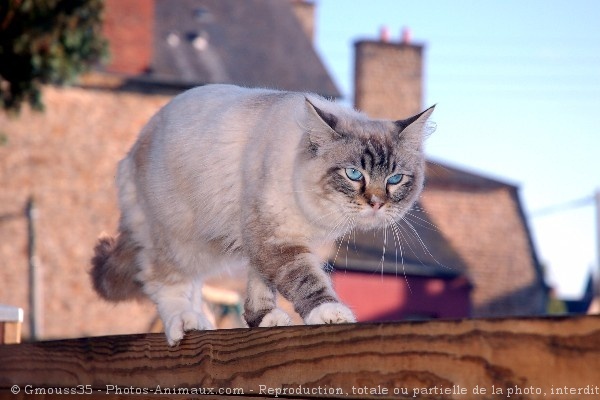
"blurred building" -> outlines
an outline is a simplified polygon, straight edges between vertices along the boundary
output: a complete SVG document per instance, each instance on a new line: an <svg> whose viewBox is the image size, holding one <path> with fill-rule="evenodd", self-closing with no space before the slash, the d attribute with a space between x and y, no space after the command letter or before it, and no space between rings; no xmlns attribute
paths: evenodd
<svg viewBox="0 0 600 400"><path fill-rule="evenodd" d="M482 317L543 314L547 300L547 290L521 205L518 186L444 164L428 161L425 190L413 214L421 214L407 217L416 230L405 228L405 239L414 241L413 246L404 246L404 271L408 271L406 282L397 282L396 297L403 306L384 311L377 309L376 302L390 303L388 296L394 291L375 291L380 300L367 300L372 309L358 301L358 311L366 307L364 318L370 320L385 320L409 317L454 317L465 314L463 298L466 290L465 281L471 285L468 315ZM373 117L393 119L416 114L423 109L423 45L410 40L410 31L405 30L398 40L391 41L385 27L379 40L360 40L355 43L355 106ZM358 287L355 283L346 285L338 283L337 287L344 299L350 302L351 293L357 293ZM364 268L359 262L351 264L368 282L373 280L372 269ZM380 268L386 278L402 275L393 258L394 266ZM409 287L412 281L416 287L423 284L425 289L414 294ZM415 237L422 236L422 242Z"/></svg>
<svg viewBox="0 0 600 400"><path fill-rule="evenodd" d="M22 307L25 311L25 336L32 332L33 322L37 338L50 338L148 331L156 320L156 310L148 303L108 304L93 293L87 273L94 243L101 232L114 233L118 219L114 181L116 165L130 147L144 123L175 94L192 86L220 82L312 92L336 99L341 95L312 46L315 4L302 1L260 0L106 0L105 29L112 55L110 64L83 78L77 87L48 87L44 89L45 113L38 113L25 109L17 119L0 113L0 128L9 140L0 149L0 303ZM411 318L523 315L540 314L545 310L546 290L515 186L431 161L427 170L427 190L402 230L403 251L400 255L392 232L388 232L385 256L382 260L383 234L361 236L339 247L333 279L342 299L354 308L361 320L393 320ZM399 119L420 111L423 105L423 46L409 42L406 35L401 41L373 40L356 42L356 106L372 116ZM217 281L228 290L243 291L245 286L237 270ZM35 212L24 212L32 197ZM37 270L35 277L30 275L30 266Z"/></svg>
<svg viewBox="0 0 600 400"><path fill-rule="evenodd" d="M595 294L595 288L597 284L596 280L594 279L594 275L590 270L586 281L584 290L580 298L565 298L561 299L564 304L566 308L566 313L571 314L577 314L598 313L598 311L594 312L595 311L591 308L594 300Z"/></svg>

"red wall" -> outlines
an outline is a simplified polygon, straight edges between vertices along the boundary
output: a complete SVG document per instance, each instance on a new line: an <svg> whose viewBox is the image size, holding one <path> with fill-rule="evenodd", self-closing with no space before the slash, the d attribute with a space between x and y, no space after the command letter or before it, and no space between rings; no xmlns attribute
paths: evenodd
<svg viewBox="0 0 600 400"><path fill-rule="evenodd" d="M104 33L109 42L110 56L110 61L107 66L107 70L120 73L137 75L146 71L150 66L152 59L153 45L154 7L154 0L106 0L105 7Z"/></svg>
<svg viewBox="0 0 600 400"><path fill-rule="evenodd" d="M359 322L390 321L406 319L441 318L465 318L470 316L470 304L469 299L470 285L464 277L449 279L409 276L382 275L381 273L371 273L343 271L333 273L333 281L337 292L341 300L353 310Z"/></svg>

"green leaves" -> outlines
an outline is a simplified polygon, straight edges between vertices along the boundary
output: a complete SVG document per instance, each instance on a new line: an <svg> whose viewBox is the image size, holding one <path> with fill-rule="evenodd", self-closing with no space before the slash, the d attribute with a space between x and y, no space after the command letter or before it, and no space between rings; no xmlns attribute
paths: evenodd
<svg viewBox="0 0 600 400"><path fill-rule="evenodd" d="M107 56L107 43L101 34L102 24L103 0L6 0L0 2L0 107L13 111L18 111L23 103L27 101L34 109L42 109L41 88L42 84L64 84L73 82L77 76L101 62Z"/></svg>

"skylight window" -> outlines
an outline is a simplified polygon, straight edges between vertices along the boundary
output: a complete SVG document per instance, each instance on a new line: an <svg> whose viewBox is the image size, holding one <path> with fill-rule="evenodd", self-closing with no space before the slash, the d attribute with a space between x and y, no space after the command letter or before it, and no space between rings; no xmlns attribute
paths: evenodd
<svg viewBox="0 0 600 400"><path fill-rule="evenodd" d="M180 38L178 34L174 32L170 32L167 36L166 40L169 46L173 47L177 47L180 43Z"/></svg>

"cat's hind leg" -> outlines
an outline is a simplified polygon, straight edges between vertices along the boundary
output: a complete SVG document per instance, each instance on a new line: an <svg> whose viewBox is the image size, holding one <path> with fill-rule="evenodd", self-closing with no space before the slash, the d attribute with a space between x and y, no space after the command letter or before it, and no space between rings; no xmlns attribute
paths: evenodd
<svg viewBox="0 0 600 400"><path fill-rule="evenodd" d="M164 326L165 332L169 345L173 346L179 343L187 331L213 329L213 325L204 314L203 310L202 289L202 282L198 279L190 279L189 281L152 283L145 286L145 289L149 297L156 303L158 311Z"/></svg>
<svg viewBox="0 0 600 400"><path fill-rule="evenodd" d="M291 319L288 314L276 307L276 292L274 287L268 284L262 276L250 266L248 274L248 279L247 296L245 304L244 318L249 327L264 327L287 326L292 324Z"/></svg>

